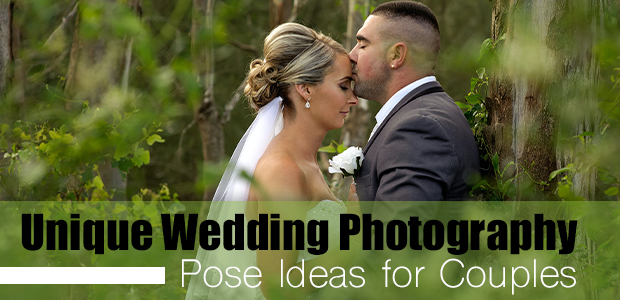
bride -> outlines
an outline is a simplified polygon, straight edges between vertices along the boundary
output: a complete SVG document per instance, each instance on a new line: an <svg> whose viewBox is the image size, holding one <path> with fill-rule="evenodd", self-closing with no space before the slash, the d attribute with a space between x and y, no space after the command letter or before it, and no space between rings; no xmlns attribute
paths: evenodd
<svg viewBox="0 0 620 300"><path fill-rule="evenodd" d="M317 153L327 132L342 127L348 111L359 102L351 88L352 73L350 60L345 49L331 38L299 24L287 23L276 27L264 40L264 58L251 62L246 86L244 91L251 105L258 113L254 121L237 146L212 202L208 219L218 220L218 224L234 219L235 213L244 213L245 221L255 219L260 214L269 213L272 218L276 212L280 220L333 220L329 229L330 240L337 240L338 215L347 209L331 192L317 163ZM314 291L308 282L301 288L280 288L280 272L303 264L306 274L315 266L322 266L328 270L339 263L343 264L342 256L338 257L333 242L328 253L317 258L305 250L225 250L220 247L212 251L199 249L197 258L202 268L196 263L186 299L280 299L305 298ZM360 211L352 184L348 203L350 211ZM304 277L308 281L308 275L292 271L290 281L296 286ZM225 268L235 265L232 271L239 278L227 280ZM203 271L210 266L218 266L221 272ZM243 277L245 269L254 271L254 276ZM313 283L321 286L321 282L315 278Z"/></svg>

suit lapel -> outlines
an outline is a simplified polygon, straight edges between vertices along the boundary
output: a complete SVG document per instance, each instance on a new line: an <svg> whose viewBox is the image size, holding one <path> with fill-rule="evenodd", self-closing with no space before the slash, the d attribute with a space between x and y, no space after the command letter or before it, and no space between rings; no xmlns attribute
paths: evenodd
<svg viewBox="0 0 620 300"><path fill-rule="evenodd" d="M368 150L382 130L393 116L403 107L408 103L421 96L432 93L437 92L444 92L440 85L436 80L432 82L426 83L415 89L403 97L403 98L392 110L386 117L381 124L376 130L371 138L363 149L363 153L365 156Z"/></svg>

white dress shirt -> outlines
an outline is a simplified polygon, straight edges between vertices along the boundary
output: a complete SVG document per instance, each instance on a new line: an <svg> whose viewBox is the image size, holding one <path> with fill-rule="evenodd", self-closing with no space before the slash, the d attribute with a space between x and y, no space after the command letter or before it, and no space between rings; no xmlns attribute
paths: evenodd
<svg viewBox="0 0 620 300"><path fill-rule="evenodd" d="M406 86L397 92L386 102L375 116L376 122L377 122L370 135L369 140L370 140L375 132L379 127L388 115L398 104L403 98L405 96L416 88L426 83L436 81L436 76L426 76Z"/></svg>

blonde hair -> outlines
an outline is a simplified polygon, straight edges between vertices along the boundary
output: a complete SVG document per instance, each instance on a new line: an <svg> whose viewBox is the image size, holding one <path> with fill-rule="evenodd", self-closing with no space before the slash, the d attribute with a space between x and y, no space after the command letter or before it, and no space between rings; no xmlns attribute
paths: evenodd
<svg viewBox="0 0 620 300"><path fill-rule="evenodd" d="M272 30L270 34L265 38L263 51L265 59L256 59L250 63L250 69L244 92L253 108L257 110L266 105L277 96L281 96L284 100L284 105L292 108L292 102L288 97L288 91L294 84L304 84L317 85L321 83L335 61L337 53L347 55L347 51L338 43L331 38L302 25L295 23L284 23Z"/></svg>

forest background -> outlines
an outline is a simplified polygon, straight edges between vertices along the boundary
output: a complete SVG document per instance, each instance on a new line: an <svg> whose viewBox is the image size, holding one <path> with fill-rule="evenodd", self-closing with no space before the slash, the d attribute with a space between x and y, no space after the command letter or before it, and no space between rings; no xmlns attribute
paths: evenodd
<svg viewBox="0 0 620 300"><path fill-rule="evenodd" d="M326 33L350 49L355 45L354 36L368 14L380 1L345 1L273 0L268 2L250 1L94 1L2 1L0 8L0 133L0 198L10 200L68 200L107 199L122 200L162 194L182 200L208 200L236 144L254 116L241 93L250 60L261 57L262 40L274 26L290 20ZM444 88L462 107L479 142L484 176L471 194L485 200L618 199L617 125L618 117L618 1L423 1L437 14L442 36L442 48L436 73ZM364 146L379 106L375 102L362 101L348 118L344 129L330 132L323 143ZM320 154L319 161L325 170L331 150Z"/></svg>
<svg viewBox="0 0 620 300"><path fill-rule="evenodd" d="M356 44L354 36L368 13L379 1L187 1L3 1L1 20L2 43L0 120L2 124L0 197L7 200L84 199L98 198L129 199L145 188L158 192L164 184L182 200L210 199L204 190L213 190L235 146L253 119L254 114L240 92L250 61L262 56L262 41L275 25L288 21L299 22L331 36L349 49ZM477 61L481 41L490 36L492 3L484 1L427 1L440 20L442 32L442 53L437 72L440 81L449 94L462 102L470 89L470 79L479 66ZM373 125L377 103L367 102L347 120L348 127L330 132L324 144L329 145L332 140L349 145L363 146ZM323 154L320 159L325 170L328 156ZM100 180L101 193L93 195Z"/></svg>
<svg viewBox="0 0 620 300"><path fill-rule="evenodd" d="M333 37L350 50L355 44L354 36L371 10L383 1L272 0L268 1L233 0L227 1L203 0L158 1L146 0L0 0L0 200L51 200L78 204L77 209L88 210L89 216L102 213L86 200L130 200L134 205L116 204L110 214L157 219L159 213L184 210L179 201L210 200L230 156L254 115L240 92L251 60L262 56L262 41L273 27L288 21L299 22ZM479 200L511 202L515 212L531 210L528 202L511 200L618 201L620 177L620 83L620 33L618 0L424 1L438 17L443 45L435 75L446 91L461 106L476 137L482 159L483 175L471 194ZM603 235L581 232L577 261L595 277L585 293L595 299L599 290L616 296L620 282L619 242L613 240L612 230L598 228ZM378 104L362 100L345 122L344 128L328 133L318 162L325 171L328 158L344 146L363 146L373 126ZM43 208L46 218L65 213L60 205ZM620 210L608 210L616 225ZM338 181L324 173L337 190ZM162 200L172 200L168 206L155 205Z"/></svg>

